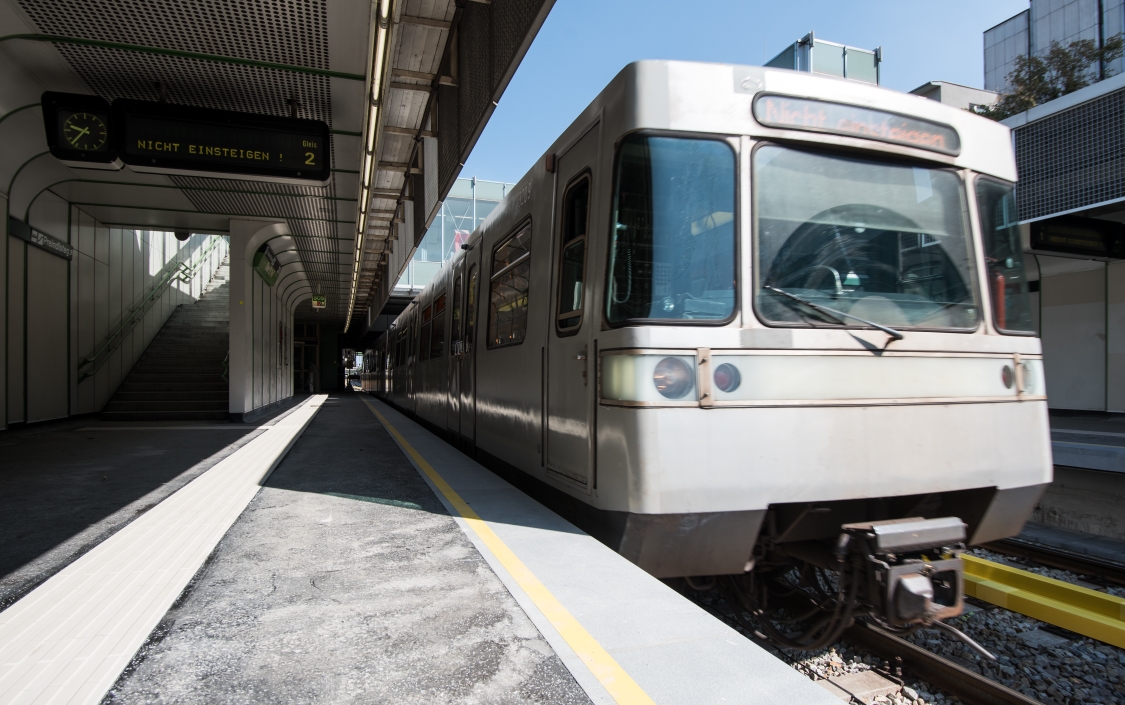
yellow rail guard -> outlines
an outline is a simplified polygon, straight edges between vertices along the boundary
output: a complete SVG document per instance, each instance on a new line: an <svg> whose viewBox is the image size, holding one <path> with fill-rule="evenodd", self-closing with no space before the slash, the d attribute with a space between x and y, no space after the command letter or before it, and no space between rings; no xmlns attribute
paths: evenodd
<svg viewBox="0 0 1125 705"><path fill-rule="evenodd" d="M1118 647L1125 648L1125 599L1117 597L1001 564L964 554L962 558L965 566L965 594L1039 620Z"/></svg>

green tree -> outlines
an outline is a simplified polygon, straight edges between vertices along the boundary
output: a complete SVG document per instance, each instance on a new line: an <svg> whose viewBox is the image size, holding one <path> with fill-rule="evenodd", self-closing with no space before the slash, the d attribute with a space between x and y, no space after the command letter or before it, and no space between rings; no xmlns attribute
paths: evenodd
<svg viewBox="0 0 1125 705"><path fill-rule="evenodd" d="M1098 47L1093 40L1076 40L1064 46L1055 40L1043 56L1020 56L1016 60L1014 69L1006 76L1011 91L1002 95L993 106L978 106L974 112L995 120L1001 120L1083 88L1098 80L1099 67L1108 64L1121 57L1125 48L1125 40L1121 33L1103 42L1103 47Z"/></svg>

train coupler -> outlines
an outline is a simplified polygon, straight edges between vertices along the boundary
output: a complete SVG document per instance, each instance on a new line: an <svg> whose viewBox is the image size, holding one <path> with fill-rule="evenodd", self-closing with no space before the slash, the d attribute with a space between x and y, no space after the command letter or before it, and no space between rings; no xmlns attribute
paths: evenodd
<svg viewBox="0 0 1125 705"><path fill-rule="evenodd" d="M926 519L920 517L842 525L841 541L837 544L837 556L843 560L845 553L863 553L866 570L864 601L872 610L872 616L895 628L905 628L915 625L929 625L940 620L960 615L963 610L963 563L959 556L965 549L966 525L957 517Z"/></svg>

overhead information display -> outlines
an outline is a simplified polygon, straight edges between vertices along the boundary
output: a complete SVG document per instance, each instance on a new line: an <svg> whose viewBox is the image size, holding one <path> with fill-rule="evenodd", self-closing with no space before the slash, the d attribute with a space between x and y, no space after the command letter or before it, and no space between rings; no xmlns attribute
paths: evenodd
<svg viewBox="0 0 1125 705"><path fill-rule="evenodd" d="M242 175L276 181L303 183L324 183L330 176L328 127L324 122L176 106L168 104L117 99L113 104L114 133L116 150L121 159L135 171L166 173L217 173Z"/></svg>
<svg viewBox="0 0 1125 705"><path fill-rule="evenodd" d="M1125 259L1125 227L1116 222L1077 216L1060 216L1030 224L1030 245L1033 250L1050 251L1101 258Z"/></svg>

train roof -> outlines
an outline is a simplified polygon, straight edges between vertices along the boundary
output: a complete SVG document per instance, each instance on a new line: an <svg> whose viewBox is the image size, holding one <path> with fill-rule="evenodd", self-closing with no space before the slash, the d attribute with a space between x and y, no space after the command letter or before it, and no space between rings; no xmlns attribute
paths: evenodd
<svg viewBox="0 0 1125 705"><path fill-rule="evenodd" d="M639 130L660 130L718 135L745 135L755 139L774 139L791 143L830 144L840 147L895 155L976 171L1010 181L1016 181L1016 162L1009 127L994 121L920 96L855 81L792 70L743 65L661 60L644 60L627 64L556 140L466 241L472 247L495 222L507 220L529 195L536 179L546 176L544 164L546 155L563 153L601 119L611 139ZM755 98L762 95L809 99L865 108L951 127L956 131L961 146L956 155L865 138L798 129L785 129L761 124L752 112ZM458 253L443 265L439 274L457 262L464 253ZM423 299L431 288L427 286L420 295Z"/></svg>

